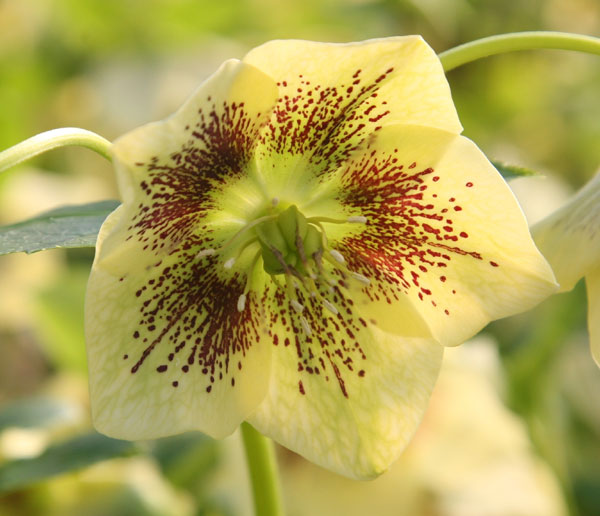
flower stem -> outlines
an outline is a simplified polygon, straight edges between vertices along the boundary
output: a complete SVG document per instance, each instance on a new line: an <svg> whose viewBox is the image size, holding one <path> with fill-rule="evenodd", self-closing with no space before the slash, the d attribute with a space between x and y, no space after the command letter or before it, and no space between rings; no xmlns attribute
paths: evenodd
<svg viewBox="0 0 600 516"><path fill-rule="evenodd" d="M276 458L272 441L258 432L249 424L245 422L241 424L241 429L253 491L255 516L280 516L284 515L281 497Z"/></svg>
<svg viewBox="0 0 600 516"><path fill-rule="evenodd" d="M80 146L85 147L96 152L109 160L112 160L110 152L111 143L102 137L90 131L77 128L60 128L41 133L21 142L10 148L0 152L0 172L16 165L23 161L45 152L59 147L68 146Z"/></svg>
<svg viewBox="0 0 600 516"><path fill-rule="evenodd" d="M600 55L600 38L583 35L558 32L536 31L520 32L493 36L484 38L460 45L439 54L445 73L464 64L493 55L514 51L537 49L552 49L569 50Z"/></svg>

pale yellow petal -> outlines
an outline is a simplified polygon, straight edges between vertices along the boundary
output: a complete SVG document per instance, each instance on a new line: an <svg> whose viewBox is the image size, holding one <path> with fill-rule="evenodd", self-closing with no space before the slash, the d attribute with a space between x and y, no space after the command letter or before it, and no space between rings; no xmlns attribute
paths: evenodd
<svg viewBox="0 0 600 516"><path fill-rule="evenodd" d="M594 178L560 209L533 226L532 231L536 243L550 264L563 291L571 290L580 279L598 266L600 262L600 174L597 174Z"/></svg>
<svg viewBox="0 0 600 516"><path fill-rule="evenodd" d="M242 314L236 306L244 287L238 276L222 277L215 273L215 263L203 264L188 253L176 253L148 267L137 267L135 254L128 257L129 271L121 277L104 268L101 259L96 258L88 284L85 307L85 324L93 423L99 431L113 437L127 439L148 439L197 429L215 437L223 437L233 432L263 398L266 392L271 349L261 341L262 316L256 298L250 297ZM101 257L103 242L123 216L124 210L120 207L106 221L99 236L98 249Z"/></svg>
<svg viewBox="0 0 600 516"><path fill-rule="evenodd" d="M283 196L317 194L320 188L322 176L333 171L362 143L387 124L402 123L427 125L458 133L462 130L451 97L447 81L435 52L418 35L365 41L360 43L338 44L291 40L270 42L251 51L244 59L276 80L281 91L271 119L263 131L263 141L257 150L258 167L266 190Z"/></svg>
<svg viewBox="0 0 600 516"><path fill-rule="evenodd" d="M341 44L296 40L283 40L271 41L254 49L245 56L243 61L255 66L278 82L281 89L281 97L288 95L290 100L299 95L306 99L308 91L315 90L315 102L321 98L319 93L335 87L337 95L343 97L339 104L348 105L362 88L374 87L368 93L376 93L377 106L386 106L385 110L377 109L378 120L371 124L384 125L395 123L427 125L459 133L462 129L452 101L449 87L440 62L435 53L420 36L401 36ZM371 113L369 118L374 118L376 113Z"/></svg>
<svg viewBox="0 0 600 516"><path fill-rule="evenodd" d="M239 310L239 300L246 286L248 258L241 259L240 267L229 271L223 265L226 256L211 256L209 251L231 236L245 222L222 207L232 205L242 212L255 209L251 183L245 173L250 166L259 131L269 116L278 90L271 79L250 65L230 60L208 79L179 111L167 120L146 125L118 139L113 149L123 204L103 225L86 295L86 327L92 411L96 429L114 437L136 439L156 437L196 429L219 438L232 432L258 404L266 392L271 350L260 343L264 318L254 295L247 295L245 310Z"/></svg>
<svg viewBox="0 0 600 516"><path fill-rule="evenodd" d="M302 300L305 308L301 316L280 300L273 309L271 333L274 344L270 384L267 396L249 420L259 431L317 464L348 477L360 479L372 478L386 470L402 451L412 436L422 417L441 364L442 347L432 340L396 337L381 331L352 313L350 305L339 292L332 300L340 311L335 316L312 298Z"/></svg>
<svg viewBox="0 0 600 516"><path fill-rule="evenodd" d="M103 246L102 255L109 255L113 268L127 270L128 265L124 257L137 250L137 243L144 239L144 231L150 227L160 239L145 242L144 253L138 255L139 265L147 265L159 254L168 254L176 246L184 245L200 233L215 224L219 227L229 224L228 232L234 232L262 198L262 194L249 174L260 130L268 119L277 96L277 88L271 79L254 67L231 59L203 84L177 112L164 121L154 122L138 128L115 141L113 151L118 182L125 213ZM206 235L201 243L197 238L195 244L209 247L215 235ZM103 256L107 268L109 258Z"/></svg>
<svg viewBox="0 0 600 516"><path fill-rule="evenodd" d="M384 128L366 148L356 154L341 170L340 201L353 213L361 213L367 220L364 230L332 243L346 257L350 269L367 277L372 283L354 289L358 310L380 328L401 335L415 335L423 325L413 317L416 310L433 337L445 345L459 344L476 333L490 321L529 309L552 293L556 287L551 270L533 243L523 214L508 186L478 148L466 138L444 131L427 127L397 125Z"/></svg>
<svg viewBox="0 0 600 516"><path fill-rule="evenodd" d="M600 266L586 275L586 284L588 304L588 324L590 344L591 353L596 363L600 366Z"/></svg>

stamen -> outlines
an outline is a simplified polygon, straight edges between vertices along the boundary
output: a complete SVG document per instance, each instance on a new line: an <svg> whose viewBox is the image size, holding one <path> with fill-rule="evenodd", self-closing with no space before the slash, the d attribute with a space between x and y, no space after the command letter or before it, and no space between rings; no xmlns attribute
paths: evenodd
<svg viewBox="0 0 600 516"><path fill-rule="evenodd" d="M351 216L345 219L339 219L328 217L322 217L316 216L307 218L307 222L315 224L326 223L338 224L351 223L364 223L368 220L363 216Z"/></svg>
<svg viewBox="0 0 600 516"><path fill-rule="evenodd" d="M306 334L307 336L311 336L312 332L307 320L306 319L304 316L300 316L300 321L302 328Z"/></svg>
<svg viewBox="0 0 600 516"><path fill-rule="evenodd" d="M338 263L343 264L345 263L345 260L343 256L338 251L333 249L329 251L330 254Z"/></svg>
<svg viewBox="0 0 600 516"><path fill-rule="evenodd" d="M331 278L327 271L324 269L322 261L323 255L323 249L321 249L314 253L313 254L313 259L317 267L318 272L321 277L330 285L335 286L338 282Z"/></svg>
<svg viewBox="0 0 600 516"><path fill-rule="evenodd" d="M354 272L350 272L351 277L364 284L368 285L370 284L370 280L362 274Z"/></svg>
<svg viewBox="0 0 600 516"><path fill-rule="evenodd" d="M224 263L224 268L227 269L231 269L233 266L237 258L233 257L229 259Z"/></svg>
<svg viewBox="0 0 600 516"><path fill-rule="evenodd" d="M249 271L247 275L246 284L243 293L239 296L237 306L238 311L241 312L245 309L246 304L247 294L251 287L251 280L259 258L261 254L260 249L254 256L250 266Z"/></svg>
<svg viewBox="0 0 600 516"><path fill-rule="evenodd" d="M211 256L215 254L216 252L217 251L213 248L206 248L208 249L204 249L198 252L196 256L196 259L199 259L207 256Z"/></svg>
<svg viewBox="0 0 600 516"><path fill-rule="evenodd" d="M292 299L290 302L291 306L299 313L302 313L304 309L304 306L295 299Z"/></svg>
<svg viewBox="0 0 600 516"><path fill-rule="evenodd" d="M241 294L238 299L237 306L238 311L241 312L245 309L246 301L246 294Z"/></svg>
<svg viewBox="0 0 600 516"><path fill-rule="evenodd" d="M308 278L307 277L308 289L309 293L312 298L319 297L320 299L320 296L318 292L318 288L315 280L318 278L313 278L312 276Z"/></svg>
<svg viewBox="0 0 600 516"><path fill-rule="evenodd" d="M322 302L326 309L327 309L335 315L338 315L339 312L335 306L327 300L323 298Z"/></svg>
<svg viewBox="0 0 600 516"><path fill-rule="evenodd" d="M296 285L290 274L285 274L286 291L287 295L290 300L294 300L296 297ZM271 277L274 278L274 276Z"/></svg>
<svg viewBox="0 0 600 516"><path fill-rule="evenodd" d="M367 218L364 216L352 216L347 219L347 222L352 223L365 223L367 222Z"/></svg>

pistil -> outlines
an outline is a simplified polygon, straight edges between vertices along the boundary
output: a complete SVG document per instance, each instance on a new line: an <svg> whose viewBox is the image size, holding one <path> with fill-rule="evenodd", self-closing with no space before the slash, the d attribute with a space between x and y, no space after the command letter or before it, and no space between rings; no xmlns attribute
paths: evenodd
<svg viewBox="0 0 600 516"><path fill-rule="evenodd" d="M364 285L370 285L369 279L361 274L350 270L344 257L339 251L330 247L323 224L366 223L367 219L363 216L352 216L345 219L335 219L327 217L313 217L307 218L293 204L286 209L260 217L248 223L218 248L209 248L199 251L196 256L198 259L222 253L238 242L241 236L248 235L236 248L223 263L225 270L231 270L239 260L246 249L256 243L257 250L247 270L245 287L237 302L237 310L241 312L245 310L255 268L260 260L264 270L270 277L278 288L284 289L292 310L299 315L300 324L305 334L310 336L312 332L308 320L305 316L306 307L300 299L315 299L329 312L334 315L340 314L337 308L327 297L334 293L335 286L347 288L347 279L352 279ZM280 204L279 199L273 198L269 211L274 211ZM277 278L284 275L285 285L281 284ZM330 276L331 271L336 271L340 278ZM323 259L328 263L329 267L324 267ZM299 291L305 292L303 296L299 298Z"/></svg>

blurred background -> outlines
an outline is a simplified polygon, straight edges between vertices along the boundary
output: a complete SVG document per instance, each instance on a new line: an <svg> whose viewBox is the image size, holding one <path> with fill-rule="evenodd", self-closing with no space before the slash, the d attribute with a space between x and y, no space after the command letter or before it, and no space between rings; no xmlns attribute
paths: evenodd
<svg viewBox="0 0 600 516"><path fill-rule="evenodd" d="M600 2L593 0L305 0L0 0L0 150L36 133L60 126L80 126L112 139L141 124L168 116L227 57L242 57L248 49L274 38L300 38L338 42L419 33L439 52L482 36L523 30L559 30L600 36ZM352 514L451 516L567 515L600 515L600 374L588 352L585 293L582 283L570 293L554 296L531 313L494 323L476 340L449 352L425 421L407 452L390 471L372 483L353 483L331 474L284 450L279 451L289 516ZM113 441L93 433L89 422L83 330L83 298L93 250L58 251L0 257L0 516L74 515L250 515L251 507L243 457L237 435L219 443L194 433L142 444ZM600 62L597 57L554 51L535 51L494 57L450 72L448 77L465 131L491 158L540 171L540 177L518 179L511 183L532 223L557 207L600 167ZM70 148L49 153L0 176L0 224L8 224L56 206L118 198L110 164L87 150Z"/></svg>

